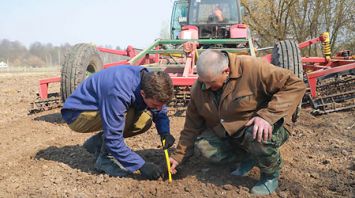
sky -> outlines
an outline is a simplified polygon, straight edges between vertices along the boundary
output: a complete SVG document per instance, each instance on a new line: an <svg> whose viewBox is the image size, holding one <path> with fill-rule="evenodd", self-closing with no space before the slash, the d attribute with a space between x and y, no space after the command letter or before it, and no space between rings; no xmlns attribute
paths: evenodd
<svg viewBox="0 0 355 198"><path fill-rule="evenodd" d="M0 39L7 39L13 41L19 41L27 47L32 43L38 41L42 43L51 43L55 45L60 45L65 43L74 44L82 42L100 45L110 45L114 47L119 46L124 49L129 45L138 48L144 48L153 43L155 39L159 38L162 27L170 23L170 18L173 2L173 0L0 0Z"/></svg>

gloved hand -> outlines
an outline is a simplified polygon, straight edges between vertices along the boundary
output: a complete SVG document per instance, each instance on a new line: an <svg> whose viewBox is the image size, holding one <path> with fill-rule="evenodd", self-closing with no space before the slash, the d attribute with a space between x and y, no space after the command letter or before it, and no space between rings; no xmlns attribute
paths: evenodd
<svg viewBox="0 0 355 198"><path fill-rule="evenodd" d="M163 149L167 149L171 147L174 143L175 142L175 138L170 134L165 134L161 136L161 139L162 143L165 138L165 146L163 146Z"/></svg>
<svg viewBox="0 0 355 198"><path fill-rule="evenodd" d="M140 170L141 174L146 178L150 180L156 180L160 177L162 173L159 167L153 163L147 162L140 168Z"/></svg>

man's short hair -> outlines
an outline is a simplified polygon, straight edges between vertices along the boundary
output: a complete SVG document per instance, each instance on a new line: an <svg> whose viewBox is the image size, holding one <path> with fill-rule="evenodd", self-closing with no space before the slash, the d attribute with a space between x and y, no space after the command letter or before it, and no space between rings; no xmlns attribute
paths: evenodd
<svg viewBox="0 0 355 198"><path fill-rule="evenodd" d="M173 84L171 79L169 75L166 73L162 71L158 71L156 72L143 72L142 77L141 88L144 92L145 93L145 97L148 98L154 99L160 102L166 103L173 98Z"/></svg>
<svg viewBox="0 0 355 198"><path fill-rule="evenodd" d="M204 76L208 75L209 76L213 76L221 74L227 67L228 69L229 61L228 56L224 53L218 50L211 49L207 49L207 50L201 53L199 59L198 59L196 64L198 76Z"/></svg>

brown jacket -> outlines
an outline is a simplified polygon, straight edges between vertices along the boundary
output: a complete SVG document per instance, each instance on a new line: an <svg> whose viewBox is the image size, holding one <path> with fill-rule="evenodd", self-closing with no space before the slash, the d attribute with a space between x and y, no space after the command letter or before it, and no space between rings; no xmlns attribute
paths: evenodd
<svg viewBox="0 0 355 198"><path fill-rule="evenodd" d="M271 124L273 124L282 118L289 120L300 102L306 90L305 84L289 70L274 66L258 58L243 55L238 56L229 53L230 69L229 81L224 86L218 107L214 104L213 95L210 91L205 91L201 89L202 83L197 80L193 86L191 93L191 100L188 106L185 122L176 151L172 157L179 162L191 151L196 137L202 133L207 128L212 129L218 136L223 137L226 132L230 135L237 133L253 116L260 116Z"/></svg>

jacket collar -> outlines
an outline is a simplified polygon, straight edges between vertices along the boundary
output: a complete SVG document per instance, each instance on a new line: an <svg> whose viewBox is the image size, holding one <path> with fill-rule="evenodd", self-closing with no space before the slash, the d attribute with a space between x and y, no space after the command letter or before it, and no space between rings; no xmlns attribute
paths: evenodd
<svg viewBox="0 0 355 198"><path fill-rule="evenodd" d="M229 78L231 79L235 78L239 78L242 74L242 71L240 65L240 60L237 55L232 53L226 52L225 52L228 56L229 60L229 64L230 72Z"/></svg>
<svg viewBox="0 0 355 198"><path fill-rule="evenodd" d="M229 66L230 70L229 79L227 83L226 82L225 87L220 100L219 107L222 103L222 102L226 96L230 94L234 89L236 85L237 81L236 79L240 78L242 74L242 71L240 65L240 60L237 56L237 55L230 53L227 52L227 53L229 60Z"/></svg>

